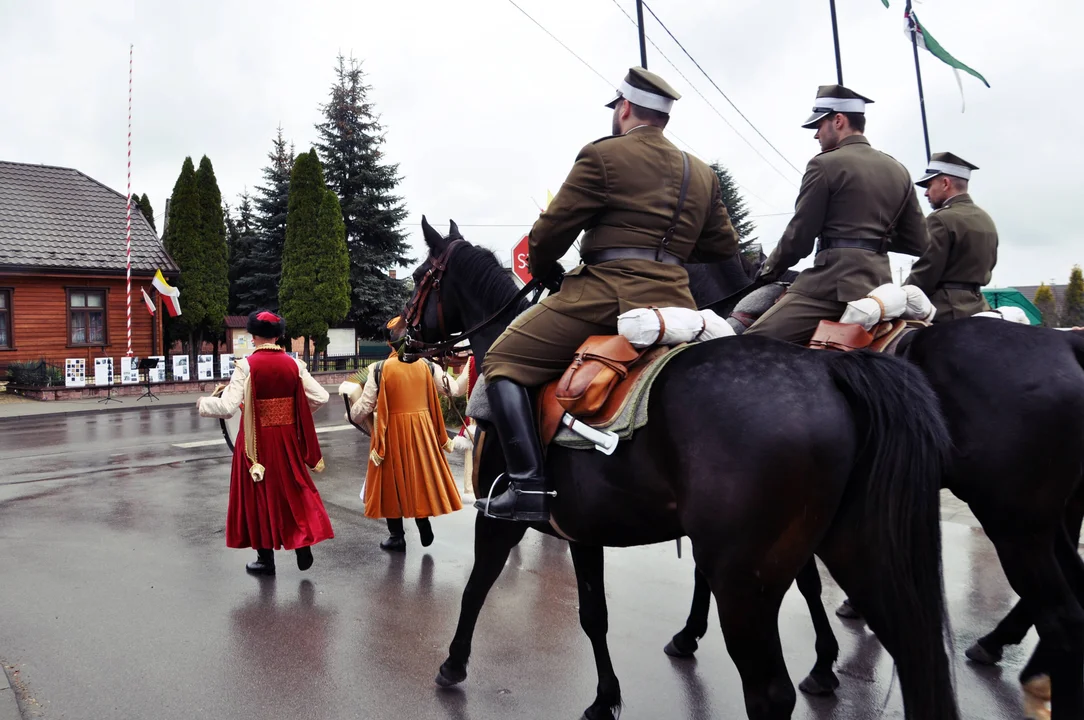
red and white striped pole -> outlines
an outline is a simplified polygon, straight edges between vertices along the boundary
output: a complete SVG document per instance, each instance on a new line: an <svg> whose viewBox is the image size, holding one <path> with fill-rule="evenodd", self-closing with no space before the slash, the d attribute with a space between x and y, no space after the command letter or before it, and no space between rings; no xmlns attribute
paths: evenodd
<svg viewBox="0 0 1084 720"><path fill-rule="evenodd" d="M127 354L130 358L133 354L132 340L131 303L131 129L132 107L132 64L133 46L130 45L129 87L128 104L128 143L127 166L128 173L127 192L126 263L126 281L127 339Z"/></svg>

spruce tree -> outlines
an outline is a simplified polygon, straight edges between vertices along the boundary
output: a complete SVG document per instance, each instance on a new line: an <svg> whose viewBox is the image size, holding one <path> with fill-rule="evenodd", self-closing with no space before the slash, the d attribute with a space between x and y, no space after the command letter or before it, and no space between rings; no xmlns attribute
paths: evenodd
<svg viewBox="0 0 1084 720"><path fill-rule="evenodd" d="M1042 325L1045 327L1058 327L1058 321L1055 296L1051 288L1042 282L1036 291L1034 298L1034 304L1041 314L1042 318Z"/></svg>
<svg viewBox="0 0 1084 720"><path fill-rule="evenodd" d="M351 309L349 319L363 337L377 338L389 318L400 312L407 298L404 284L388 277L388 269L413 264L414 259L407 256L408 245L400 226L406 215L402 199L393 193L399 181L397 165L385 162L381 146L386 142L374 108L367 98L370 87L364 84L362 69L355 59L346 60L339 55L335 81L330 88L330 102L320 107L325 119L316 125L318 136L317 148L324 161L327 183L339 197L344 219L350 261Z"/></svg>
<svg viewBox="0 0 1084 720"><path fill-rule="evenodd" d="M140 197L133 196L133 201L137 203L138 208L154 231L157 232L153 210L148 196L145 193Z"/></svg>
<svg viewBox="0 0 1084 720"><path fill-rule="evenodd" d="M190 157L186 157L171 196L169 215L163 242L166 250L181 271L175 283L180 292L182 314L178 317L169 319L167 325L168 335L171 340L181 339L186 343L190 357L193 353L195 330L206 316L206 303L201 289L200 270L202 255L200 232L200 206L194 166Z"/></svg>
<svg viewBox="0 0 1084 720"><path fill-rule="evenodd" d="M229 313L237 315L246 315L252 311L266 306L260 304L259 289L245 282L255 274L260 274L261 269L257 254L260 237L257 230L251 196L246 192L241 193L236 215L228 219L230 253L229 270L230 294Z"/></svg>
<svg viewBox="0 0 1084 720"><path fill-rule="evenodd" d="M267 155L271 163L262 170L266 185L257 187L253 202L255 210L253 221L257 235L249 258L250 262L249 271L237 277L237 298L244 298L243 304L254 309L278 310L279 285L281 278L281 261L286 232L290 178L294 157L293 148L288 146L280 126L273 142L273 150Z"/></svg>
<svg viewBox="0 0 1084 720"><path fill-rule="evenodd" d="M1075 265L1072 270L1065 295L1063 315L1061 321L1061 327L1071 327L1084 326L1084 276L1079 265Z"/></svg>
<svg viewBox="0 0 1084 720"><path fill-rule="evenodd" d="M283 251L279 305L290 336L306 338L305 359L309 359L309 345L314 339L320 348L326 348L329 325L343 319L349 310L349 259L346 248L345 227L337 197L325 184L322 166L313 148L296 159L291 177L286 239Z"/></svg>
<svg viewBox="0 0 1084 720"><path fill-rule="evenodd" d="M736 182L728 170L717 162L710 165L712 169L718 177L723 204L727 209L731 223L739 237L739 249L742 253L751 251L751 245L756 241L756 237L750 237L755 229L755 225L748 217L750 213L745 200L741 195ZM755 261L760 258L750 258Z"/></svg>
<svg viewBox="0 0 1084 720"><path fill-rule="evenodd" d="M228 255L222 199L211 161L204 155L196 173L196 180L200 209L201 291L203 295L204 313L196 329L197 347L201 347L203 337L208 334L214 341L214 356L218 356L218 341L224 334L224 320L229 300Z"/></svg>

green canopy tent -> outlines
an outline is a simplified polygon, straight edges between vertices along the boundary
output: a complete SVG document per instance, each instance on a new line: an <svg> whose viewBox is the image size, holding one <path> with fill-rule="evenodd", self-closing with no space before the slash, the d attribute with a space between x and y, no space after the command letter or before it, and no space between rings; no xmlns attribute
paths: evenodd
<svg viewBox="0 0 1084 720"><path fill-rule="evenodd" d="M1013 288L985 288L982 292L990 306L995 309L999 307L1008 306L1019 307L1024 311L1032 325L1039 325L1043 322L1041 313L1035 305L1027 299L1023 293Z"/></svg>

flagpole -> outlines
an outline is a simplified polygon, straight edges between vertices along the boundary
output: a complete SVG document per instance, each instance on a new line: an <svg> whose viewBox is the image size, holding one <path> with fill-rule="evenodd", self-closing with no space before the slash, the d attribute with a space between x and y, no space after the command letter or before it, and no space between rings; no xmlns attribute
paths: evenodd
<svg viewBox="0 0 1084 720"><path fill-rule="evenodd" d="M843 86L843 82L840 47L837 23L835 0L829 0L831 15L834 44L837 75L837 83Z"/></svg>
<svg viewBox="0 0 1084 720"><path fill-rule="evenodd" d="M131 309L131 129L132 107L132 68L133 46L130 45L129 89L128 98L128 120L127 179L126 224L126 309L127 331L127 356L131 357L133 353Z"/></svg>
<svg viewBox="0 0 1084 720"><path fill-rule="evenodd" d="M913 48L922 122L927 162L930 161L931 154L927 120L924 99L924 95L921 76L920 65L917 43L917 24L912 15L912 4L911 0L907 0L905 11L911 31L911 36Z"/></svg>
<svg viewBox="0 0 1084 720"><path fill-rule="evenodd" d="M640 57L641 67L647 69L645 34L643 10L643 0L636 0L637 15Z"/></svg>

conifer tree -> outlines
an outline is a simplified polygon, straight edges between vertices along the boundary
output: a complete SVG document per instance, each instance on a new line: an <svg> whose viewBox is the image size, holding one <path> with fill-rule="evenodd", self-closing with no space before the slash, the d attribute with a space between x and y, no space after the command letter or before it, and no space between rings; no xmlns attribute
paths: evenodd
<svg viewBox="0 0 1084 720"><path fill-rule="evenodd" d="M1042 282L1036 291L1034 298L1034 304L1041 314L1042 318L1042 325L1046 327L1058 327L1058 321L1055 296L1051 288Z"/></svg>
<svg viewBox="0 0 1084 720"><path fill-rule="evenodd" d="M189 325L195 334L195 349L193 355L201 352L203 339L208 336L214 343L213 355L218 356L218 341L224 334L223 320L227 311L229 290L228 271L228 255L222 199L211 161L204 155L196 172L196 184L199 206L199 259L196 282L199 290L200 314L198 318L189 318ZM182 317L188 314L186 305Z"/></svg>
<svg viewBox="0 0 1084 720"><path fill-rule="evenodd" d="M284 138L282 128L279 127L268 157L270 162L262 171L266 185L258 186L253 200L254 212L253 224L258 235L249 256L250 264L247 272L237 278L237 296L244 299L244 304L254 309L266 308L277 312L281 274L281 260L285 239L288 209L290 177L294 159L293 149Z"/></svg>
<svg viewBox="0 0 1084 720"><path fill-rule="evenodd" d="M195 329L206 315L205 305L200 280L201 249L200 244L200 206L194 166L190 157L186 157L171 196L168 220L163 241L165 249L181 271L175 283L181 294L183 312L179 317L167 319L166 329L171 340L183 340L191 356L193 352Z"/></svg>
<svg viewBox="0 0 1084 720"><path fill-rule="evenodd" d="M399 181L397 165L386 162L382 149L385 139L374 107L368 99L369 86L365 84L362 69L355 59L346 60L340 54L328 103L320 108L325 119L316 125L319 139L317 147L324 162L327 183L339 198L343 214L350 262L351 309L349 319L363 337L377 338L388 319L400 311L408 295L403 282L389 278L388 271L394 267L413 264L414 259L407 256L408 245L400 226L406 214L402 199L394 194Z"/></svg>
<svg viewBox="0 0 1084 720"><path fill-rule="evenodd" d="M744 252L749 251L756 238L751 236L755 229L755 224L748 218L750 213L745 200L740 193L736 182L728 170L717 162L710 165L712 169L718 177L723 204L727 209L730 221L739 237L739 251ZM760 258L751 258L755 261Z"/></svg>
<svg viewBox="0 0 1084 720"><path fill-rule="evenodd" d="M1071 272L1069 282L1065 294L1063 315L1061 321L1062 327L1071 327L1084 326L1084 276L1079 265L1075 265Z"/></svg>
<svg viewBox="0 0 1084 720"><path fill-rule="evenodd" d="M140 197L133 196L133 201L137 203L138 208L152 228L157 233L153 210L148 196L145 193Z"/></svg>
<svg viewBox="0 0 1084 720"><path fill-rule="evenodd" d="M260 304L259 289L246 282L250 277L261 273L260 261L257 257L259 238L251 197L247 192L241 193L236 216L228 218L230 256L229 267L230 293L229 312L235 315L246 315L254 310L265 306Z"/></svg>
<svg viewBox="0 0 1084 720"><path fill-rule="evenodd" d="M309 358L310 344L314 341L317 348L322 350L327 347L329 326L344 319L349 311L349 263L341 208L336 195L326 187L322 167L315 149L296 158L291 176L285 246L283 250L279 304L290 337L305 337L305 360Z"/></svg>

